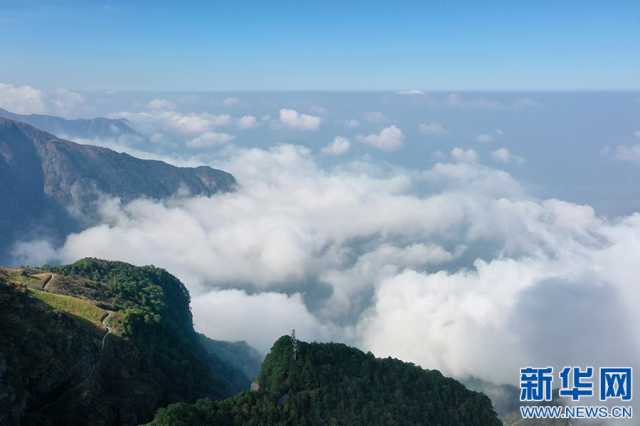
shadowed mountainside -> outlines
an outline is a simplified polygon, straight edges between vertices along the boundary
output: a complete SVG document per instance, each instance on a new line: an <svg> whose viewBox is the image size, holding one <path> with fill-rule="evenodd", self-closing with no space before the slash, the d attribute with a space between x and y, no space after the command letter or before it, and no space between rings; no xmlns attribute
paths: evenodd
<svg viewBox="0 0 640 426"><path fill-rule="evenodd" d="M252 380L256 378L260 372L260 368L264 355L248 344L243 341L230 342L211 339L201 334L197 334L204 349L219 358L223 361L241 371L244 375Z"/></svg>
<svg viewBox="0 0 640 426"><path fill-rule="evenodd" d="M126 263L85 259L68 266L27 269L0 269L0 402L0 425L32 424L37 425L135 425L150 419L158 408L176 401L192 401L204 397L216 399L228 397L248 388L252 378L225 360L232 348L220 356L210 347L205 348L193 328L188 292L181 282L165 271L151 266L135 267ZM239 357L246 356L239 350Z"/></svg>
<svg viewBox="0 0 640 426"><path fill-rule="evenodd" d="M97 202L104 196L119 197L124 203L140 197L159 199L170 197L179 193L205 196L234 190L237 184L233 176L223 171L204 166L192 168L176 167L160 161L138 159L129 155L100 147L79 144L61 139L23 123L0 118L0 198L4 207L0 210L0 261L3 253L16 237L26 238L45 235L51 238L60 237L94 222Z"/></svg>

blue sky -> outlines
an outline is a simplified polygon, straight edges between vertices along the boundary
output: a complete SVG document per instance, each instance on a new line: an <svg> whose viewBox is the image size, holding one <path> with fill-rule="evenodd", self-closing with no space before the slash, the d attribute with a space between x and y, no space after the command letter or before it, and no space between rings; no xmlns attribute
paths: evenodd
<svg viewBox="0 0 640 426"><path fill-rule="evenodd" d="M431 89L566 90L637 89L640 85L640 3L631 0L608 3L591 1L485 2L340 2L336 1L226 2L77 2L61 1L0 1L0 47L3 53L0 81L15 84L36 84L43 88L66 87L82 90L102 89L185 90L373 90L413 88Z"/></svg>
<svg viewBox="0 0 640 426"><path fill-rule="evenodd" d="M196 328L214 338L246 341L263 350L293 323L303 339L345 341L381 356L391 355L459 377L471 375L500 383L510 382L520 365L638 365L640 341L629 325L640 321L637 275L640 251L640 1L578 1L443 2L188 2L0 1L0 107L19 113L47 113L71 118L102 116L127 119L139 134L75 140L181 165L209 165L231 171L241 183L237 193L220 197L178 197L167 202L140 200L126 205L109 198L97 210L96 226L70 236L62 245L47 240L21 241L14 252L18 264L68 263L86 255L165 267L189 285Z"/></svg>

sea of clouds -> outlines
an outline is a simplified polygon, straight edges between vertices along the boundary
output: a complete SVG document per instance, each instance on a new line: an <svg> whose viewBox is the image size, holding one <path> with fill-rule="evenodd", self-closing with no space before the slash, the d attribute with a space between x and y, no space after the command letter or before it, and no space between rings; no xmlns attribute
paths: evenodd
<svg viewBox="0 0 640 426"><path fill-rule="evenodd" d="M231 149L214 165L231 171L241 184L237 192L209 197L178 197L162 202L141 199L128 204L107 198L99 208L100 224L70 236L60 248L43 241L20 242L14 252L21 261L38 264L47 261L71 262L87 255L164 267L182 279L191 291L195 327L213 338L233 340L243 339L265 352L274 340L294 327L303 340L342 340L381 356L390 355L459 377L471 375L502 383L516 382L518 369L524 365L576 365L627 364L638 359L638 335L629 331L639 318L640 213L615 219L600 218L591 207L554 199L540 200L530 195L510 174L480 163L453 150L446 159L422 171L355 161L328 169L320 167L313 152L297 145L283 145L265 149Z"/></svg>
<svg viewBox="0 0 640 426"><path fill-rule="evenodd" d="M126 118L147 138L146 145L124 138L107 141L79 141L107 146L144 158L157 158L179 165L208 164L234 173L240 185L236 192L200 198L182 194L165 201L141 199L125 204L116 198L104 197L97 209L96 223L57 246L46 240L19 241L14 248L15 261L22 263L69 262L88 256L161 266L179 277L190 288L195 327L214 339L245 340L265 353L276 338L294 328L302 340L343 341L382 356L393 356L458 377L475 376L498 383L517 383L520 366L610 365L638 365L640 337L632 329L640 318L640 214L602 216L590 206L554 199L541 199L504 167L509 164L518 168L526 159L494 143L504 137L500 129L478 135L474 145L435 151L423 168L393 165L369 155L349 155L355 144L386 155L404 148L408 136L381 112L362 113L362 120L332 117L355 134L327 139L328 144L314 149L290 142L261 147L234 145L236 135L253 129L261 132L297 131L301 140L327 123L330 112L317 106L303 111L278 106L271 114L241 113L242 101L230 96L219 103L233 112L180 111L175 102L160 98L150 100L132 112L114 112L113 117ZM45 93L30 86L0 85L0 105L18 112L58 112L91 109L82 95L60 90ZM452 94L445 97L443 108L490 111L540 107L533 100L519 100L509 104ZM450 127L434 120L414 123L420 134L432 140L450 135ZM634 145L603 148L603 154L634 162ZM413 91L395 96L426 96ZM153 147L163 147L162 152L148 152ZM328 164L326 158L343 159Z"/></svg>

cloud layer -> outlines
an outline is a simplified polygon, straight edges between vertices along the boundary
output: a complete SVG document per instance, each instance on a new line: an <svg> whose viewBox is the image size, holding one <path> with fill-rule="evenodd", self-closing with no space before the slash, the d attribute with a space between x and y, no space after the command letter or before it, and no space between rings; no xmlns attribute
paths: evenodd
<svg viewBox="0 0 640 426"><path fill-rule="evenodd" d="M124 206L117 199L104 202L100 209L101 223L68 238L61 248L41 240L17 244L15 254L22 262L71 261L88 255L163 266L183 279L192 291L194 320L198 328L214 338L245 339L265 351L276 337L295 327L304 339L335 339L355 344L380 356L391 355L457 376L472 375L500 382L513 382L517 369L524 364L632 363L639 359L638 338L628 327L638 320L637 266L640 262L640 214L609 221L598 216L591 207L554 200L539 200L529 195L508 173L482 165L469 151L451 152L457 163L438 163L426 170L396 169L359 161L327 169L320 168L309 149L288 145L267 149L230 150L218 165L234 173L241 183L239 192L212 197L177 197L164 203L140 199Z"/></svg>
<svg viewBox="0 0 640 426"><path fill-rule="evenodd" d="M84 97L78 93L64 89L58 89L48 92L43 91L27 85L21 86L0 83L0 108L2 108L18 114L56 114L66 116L75 114L81 109L85 101Z"/></svg>
<svg viewBox="0 0 640 426"><path fill-rule="evenodd" d="M322 120L320 117L312 115L300 113L298 111L290 109L280 109L279 116L280 121L284 126L295 129L304 130L315 130L319 128Z"/></svg>
<svg viewBox="0 0 640 426"><path fill-rule="evenodd" d="M349 139L341 136L336 136L333 141L322 149L322 151L324 154L337 156L345 154L348 152L351 146Z"/></svg>
<svg viewBox="0 0 640 426"><path fill-rule="evenodd" d="M525 159L519 156L515 155L509 150L507 148L501 147L491 153L493 159L498 162L505 164L511 163L522 164Z"/></svg>
<svg viewBox="0 0 640 426"><path fill-rule="evenodd" d="M382 129L378 134L371 134L364 136L359 136L357 141L369 145L384 151L396 151L403 145L405 137L401 129L394 125Z"/></svg>

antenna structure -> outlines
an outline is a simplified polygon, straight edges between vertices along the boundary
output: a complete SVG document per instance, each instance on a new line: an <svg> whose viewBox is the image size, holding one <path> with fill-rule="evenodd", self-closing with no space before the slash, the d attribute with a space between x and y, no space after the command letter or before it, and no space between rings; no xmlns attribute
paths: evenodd
<svg viewBox="0 0 640 426"><path fill-rule="evenodd" d="M297 350L298 348L297 341L295 333L295 329L292 329L291 337L293 353L293 360L296 360L297 358Z"/></svg>

